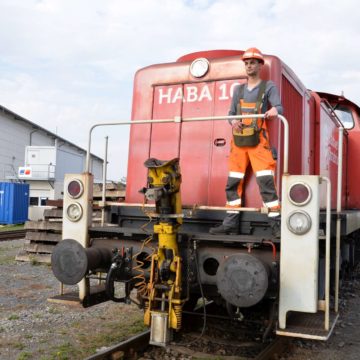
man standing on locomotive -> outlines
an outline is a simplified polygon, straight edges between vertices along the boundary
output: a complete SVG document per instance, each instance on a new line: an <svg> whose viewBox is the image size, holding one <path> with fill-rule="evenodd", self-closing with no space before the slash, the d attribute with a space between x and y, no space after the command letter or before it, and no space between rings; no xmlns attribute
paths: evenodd
<svg viewBox="0 0 360 360"><path fill-rule="evenodd" d="M231 105L228 115L265 114L265 119L253 118L238 120L238 119L228 119L232 127L233 138L231 142L231 151L229 156L229 173L226 187L227 208L240 208L244 178L249 161L256 177L264 205L269 209L269 217L278 218L281 212L274 179L276 161L273 158L265 119L275 119L278 115L284 113L277 87L272 81L265 81L261 79L260 72L265 60L261 52L257 48L250 48L244 52L242 58L248 78L247 84L242 84L235 87ZM236 233L238 230L239 212L228 210L221 226L210 228L210 234L218 234Z"/></svg>

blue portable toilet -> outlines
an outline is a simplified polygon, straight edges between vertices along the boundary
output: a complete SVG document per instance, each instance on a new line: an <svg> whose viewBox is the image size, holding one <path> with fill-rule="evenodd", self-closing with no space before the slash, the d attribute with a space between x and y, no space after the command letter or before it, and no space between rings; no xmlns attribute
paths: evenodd
<svg viewBox="0 0 360 360"><path fill-rule="evenodd" d="M0 182L0 224L16 224L23 223L28 220L29 196L29 185L21 183L14 183Z"/></svg>

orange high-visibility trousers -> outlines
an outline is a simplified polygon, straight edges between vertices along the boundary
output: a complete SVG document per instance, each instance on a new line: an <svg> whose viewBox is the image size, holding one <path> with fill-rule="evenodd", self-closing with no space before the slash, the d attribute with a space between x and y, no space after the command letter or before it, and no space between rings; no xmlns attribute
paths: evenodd
<svg viewBox="0 0 360 360"><path fill-rule="evenodd" d="M262 198L265 206L274 209L279 208L279 202L276 190L274 178L276 162L273 158L270 146L268 141L264 136L265 129L262 129L260 135L260 142L257 146L251 147L239 147L234 144L233 139L231 142L231 149L229 159L229 170L228 179L226 187L227 206L232 207L240 207L243 188L244 178L247 167L250 163L257 180ZM277 216L278 212L272 215Z"/></svg>

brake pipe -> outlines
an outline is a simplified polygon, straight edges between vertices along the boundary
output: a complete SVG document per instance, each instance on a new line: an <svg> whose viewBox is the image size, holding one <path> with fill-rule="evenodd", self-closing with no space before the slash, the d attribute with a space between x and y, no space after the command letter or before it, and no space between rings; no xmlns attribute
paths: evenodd
<svg viewBox="0 0 360 360"><path fill-rule="evenodd" d="M266 244L272 246L273 259L275 262L276 258L277 253L275 244L271 241L269 240L265 240L261 243Z"/></svg>

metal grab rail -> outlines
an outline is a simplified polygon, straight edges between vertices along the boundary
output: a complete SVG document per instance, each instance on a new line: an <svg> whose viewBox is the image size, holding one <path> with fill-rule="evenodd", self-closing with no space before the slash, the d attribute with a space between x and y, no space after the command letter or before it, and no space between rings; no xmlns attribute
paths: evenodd
<svg viewBox="0 0 360 360"><path fill-rule="evenodd" d="M129 125L159 123L174 123L189 122L202 121L223 120L221 121L232 119L255 118L265 118L265 114L252 114L250 115L213 116L209 117L198 117L182 118L179 116L175 116L174 119L166 119L144 120L137 120L121 122L107 123L101 123L95 124L90 128L89 132L87 152L85 173L90 172L90 157L92 131L97 127L108 126ZM278 117L282 122L284 126L284 174L288 174L288 162L289 140L289 128L287 119L283 115L278 115Z"/></svg>
<svg viewBox="0 0 360 360"><path fill-rule="evenodd" d="M325 312L324 327L326 331L329 331L330 325L330 243L331 221L331 183L329 177L321 177L321 180L326 182L327 189L326 194L326 238L325 243L326 241L325 248Z"/></svg>
<svg viewBox="0 0 360 360"><path fill-rule="evenodd" d="M336 212L337 210L336 233L336 249L335 272L335 305L334 309L337 314L339 305L339 284L340 262L341 224L340 213L342 209L341 201L342 203L342 178L343 152L344 132L345 129L342 125L339 129L339 136L338 159L337 187L337 205Z"/></svg>

